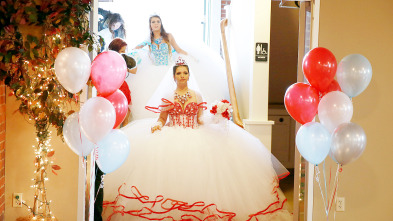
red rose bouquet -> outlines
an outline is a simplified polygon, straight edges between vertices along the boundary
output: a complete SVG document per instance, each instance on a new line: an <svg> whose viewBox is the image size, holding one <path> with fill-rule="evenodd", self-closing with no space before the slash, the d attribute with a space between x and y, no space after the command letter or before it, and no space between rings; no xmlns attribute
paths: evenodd
<svg viewBox="0 0 393 221"><path fill-rule="evenodd" d="M213 105L210 111L210 113L211 113L216 116L225 118L228 120L230 120L232 116L232 108L230 102L226 100L222 100Z"/></svg>

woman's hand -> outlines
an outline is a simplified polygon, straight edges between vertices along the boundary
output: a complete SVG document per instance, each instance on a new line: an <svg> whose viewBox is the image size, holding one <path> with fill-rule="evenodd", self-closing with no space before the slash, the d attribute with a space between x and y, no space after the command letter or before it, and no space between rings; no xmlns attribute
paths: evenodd
<svg viewBox="0 0 393 221"><path fill-rule="evenodd" d="M201 118L203 117L198 117L197 121L198 125L203 125L204 123L203 119Z"/></svg>
<svg viewBox="0 0 393 221"><path fill-rule="evenodd" d="M161 121L157 121L151 128L151 132L153 133L158 130L162 130L161 129L163 125Z"/></svg>

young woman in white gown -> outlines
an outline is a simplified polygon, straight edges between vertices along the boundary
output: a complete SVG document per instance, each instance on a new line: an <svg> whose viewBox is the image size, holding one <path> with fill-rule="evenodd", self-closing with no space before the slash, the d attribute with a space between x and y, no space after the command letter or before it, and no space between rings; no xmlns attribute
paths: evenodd
<svg viewBox="0 0 393 221"><path fill-rule="evenodd" d="M123 129L130 141L131 147L131 152L125 164L117 170L107 175L105 179L105 188L104 217L108 220L229 220L237 221L254 220L268 220L277 221L292 220L292 216L285 208L286 198L280 193L278 180L288 174L285 168L276 169L280 166L278 162L256 137L227 120L221 119L221 123L212 123L209 119L209 115L201 96L197 91L188 88L188 81L190 74L188 66L184 64L177 64L173 70L173 77L177 87L171 94L163 97L161 105L148 108L160 113L158 120L146 119L134 121Z"/></svg>

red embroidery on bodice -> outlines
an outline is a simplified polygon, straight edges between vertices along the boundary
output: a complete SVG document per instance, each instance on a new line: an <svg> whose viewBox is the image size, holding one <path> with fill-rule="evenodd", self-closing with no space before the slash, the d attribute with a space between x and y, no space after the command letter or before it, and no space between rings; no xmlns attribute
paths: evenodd
<svg viewBox="0 0 393 221"><path fill-rule="evenodd" d="M178 101L173 103L173 108L168 111L169 115L169 126L183 126L184 128L188 127L193 128L193 129L198 127L197 119L197 115L199 106L196 102L191 102L186 105L185 104L184 110Z"/></svg>
<svg viewBox="0 0 393 221"><path fill-rule="evenodd" d="M205 105L206 103L207 102L202 102L198 104L197 102L191 102L185 105L184 110L182 107L180 103L178 102L172 102L164 98L162 99L163 103L163 104L157 107L153 107L147 106L145 108L156 113L160 113L162 111L168 111L169 117L169 122L168 126L181 126L185 128L190 127L188 128L193 128L193 129L198 127L197 117L199 108L206 109L207 109Z"/></svg>

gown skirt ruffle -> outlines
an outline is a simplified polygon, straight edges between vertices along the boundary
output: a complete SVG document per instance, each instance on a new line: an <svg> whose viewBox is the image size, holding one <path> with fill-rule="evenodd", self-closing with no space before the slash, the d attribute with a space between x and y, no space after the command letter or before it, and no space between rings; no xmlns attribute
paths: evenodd
<svg viewBox="0 0 393 221"><path fill-rule="evenodd" d="M272 155L257 138L229 121L223 121L219 123L205 123L196 129L164 126L161 131L151 133L150 127L156 122L157 118L137 120L122 129L130 140L131 149L128 159L119 169L105 176L104 207L104 218L108 220L230 220L238 221L253 220L292 220L292 215L285 208L286 199L281 192L278 185L279 177L283 177L288 174L277 174L272 163Z"/></svg>

